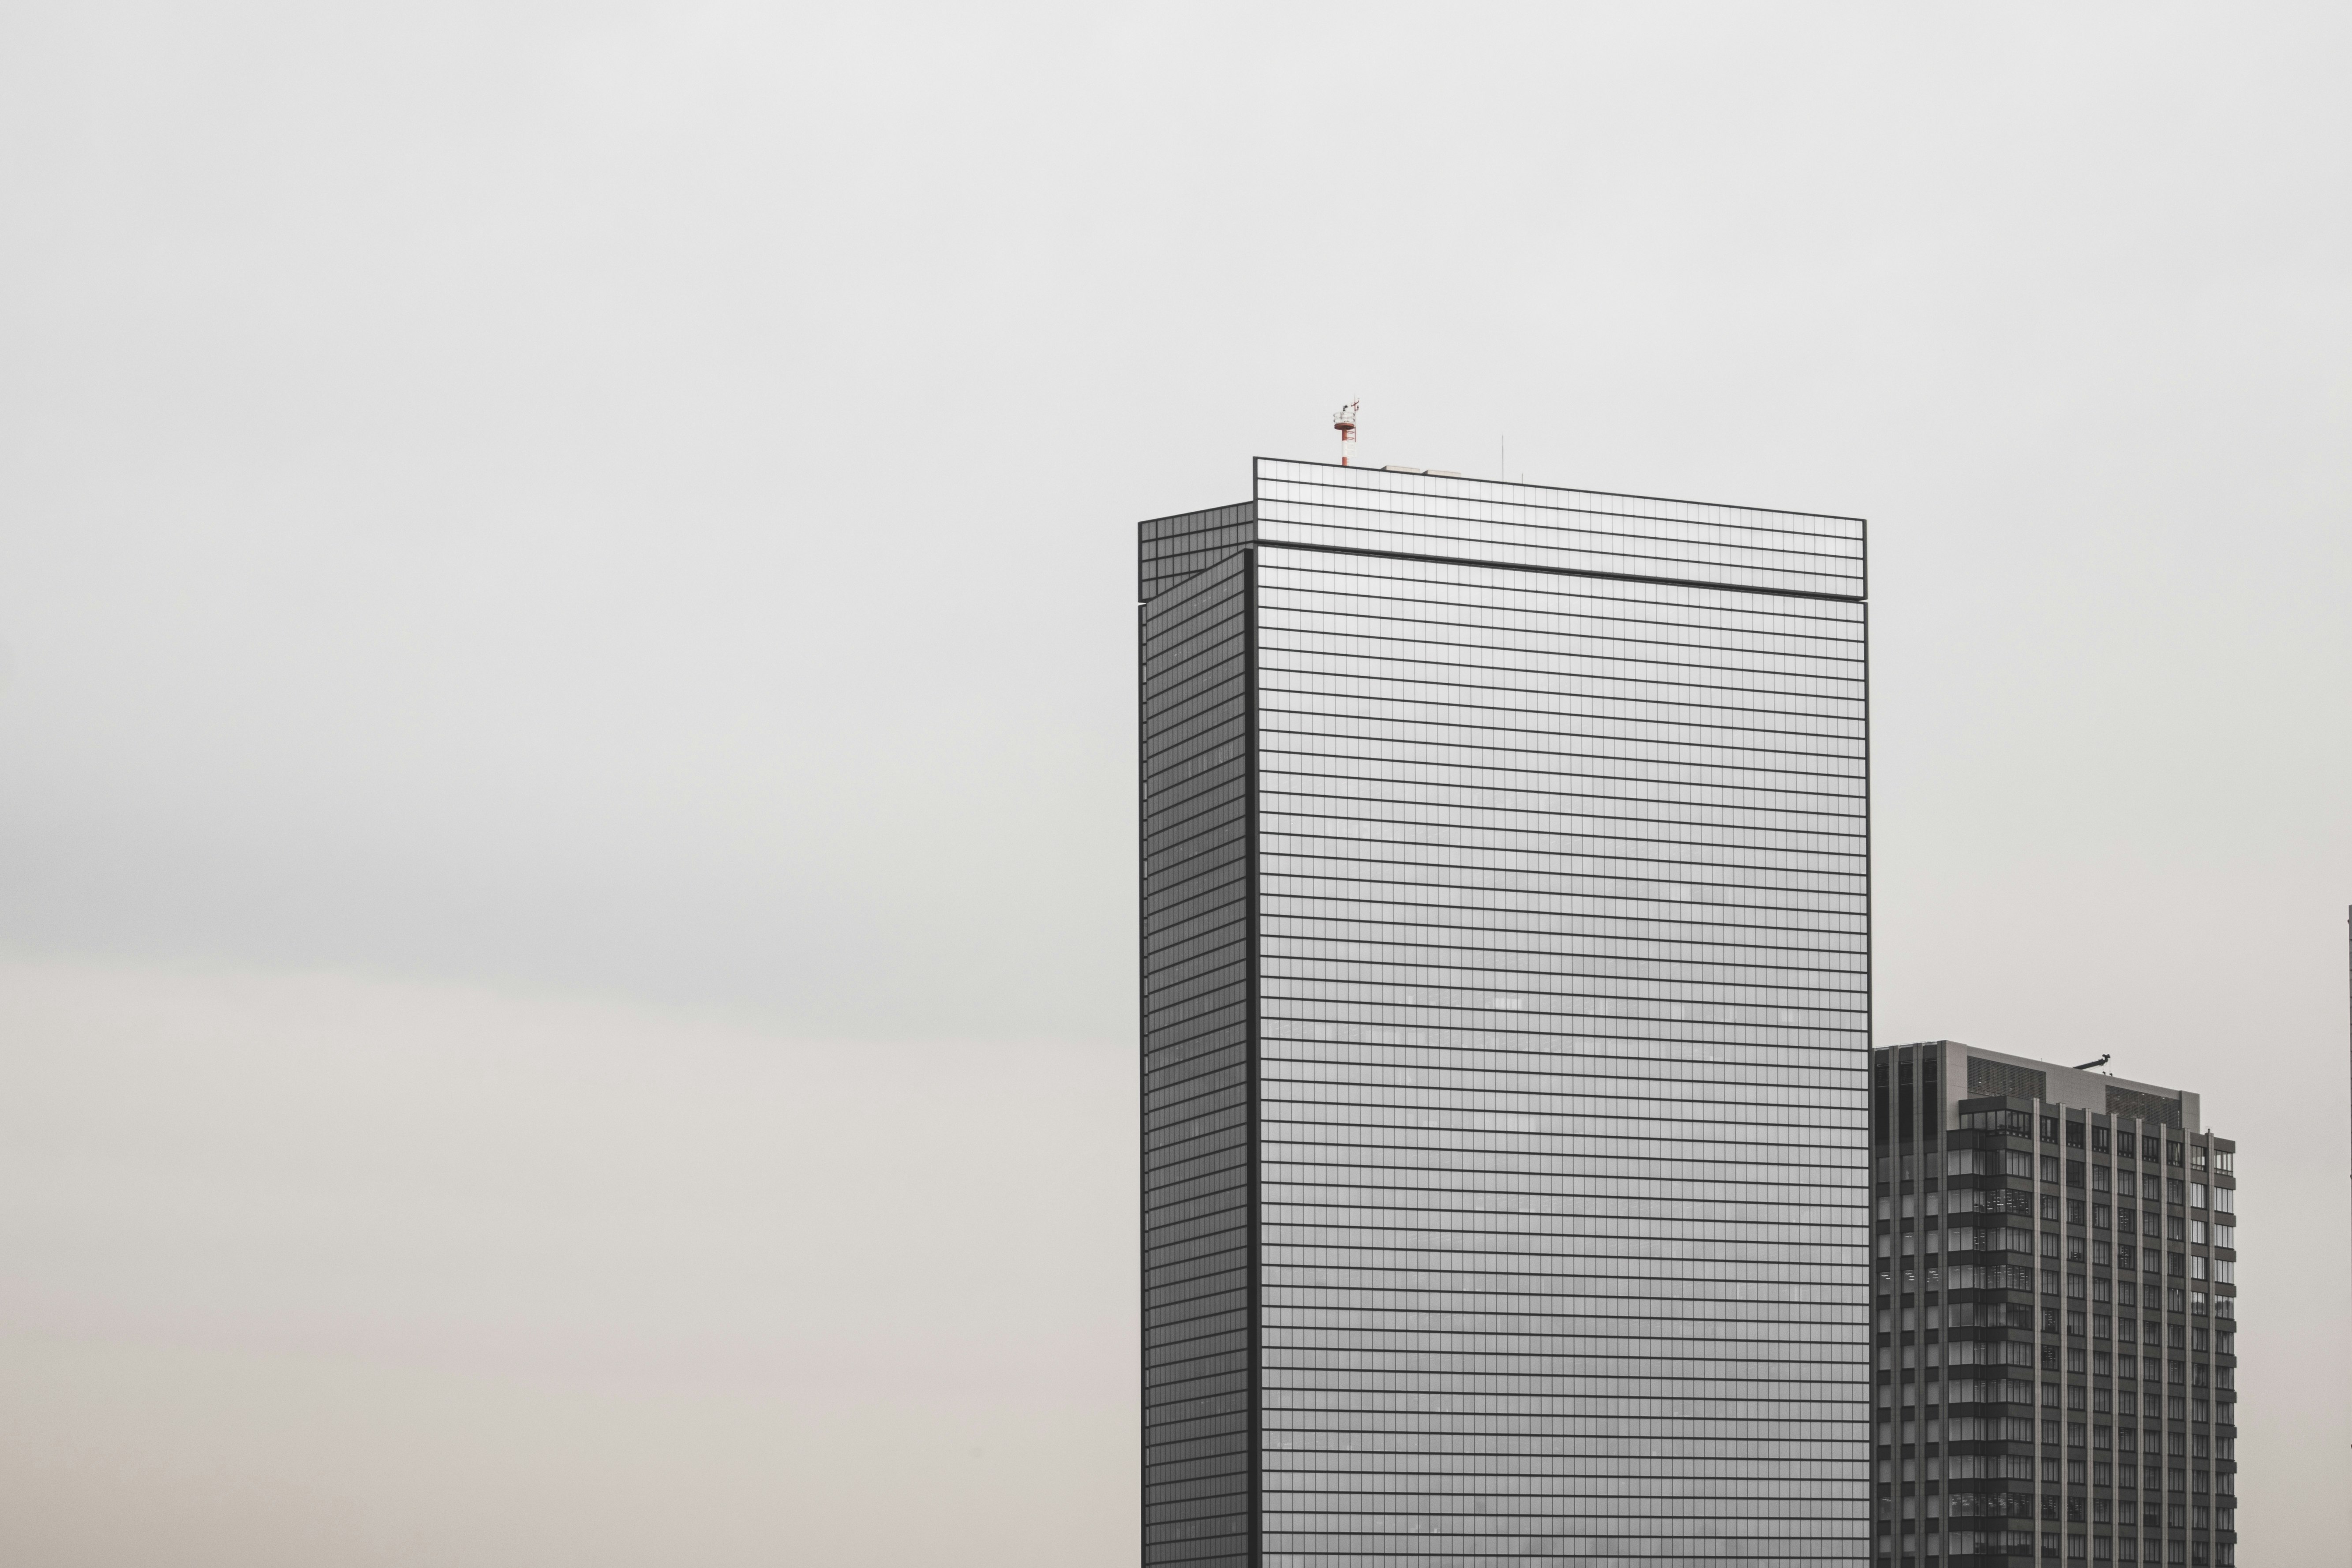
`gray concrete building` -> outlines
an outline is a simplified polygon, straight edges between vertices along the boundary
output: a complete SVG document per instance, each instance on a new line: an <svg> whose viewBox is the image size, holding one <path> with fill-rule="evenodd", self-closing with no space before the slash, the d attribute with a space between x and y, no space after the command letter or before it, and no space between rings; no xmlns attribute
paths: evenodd
<svg viewBox="0 0 2352 1568"><path fill-rule="evenodd" d="M2083 1563L2220 1568L2235 1563L2236 1145L2203 1127L2199 1094L1942 1040L1874 1050L1872 1064L1874 1549L1879 1568L1958 1568Z"/></svg>

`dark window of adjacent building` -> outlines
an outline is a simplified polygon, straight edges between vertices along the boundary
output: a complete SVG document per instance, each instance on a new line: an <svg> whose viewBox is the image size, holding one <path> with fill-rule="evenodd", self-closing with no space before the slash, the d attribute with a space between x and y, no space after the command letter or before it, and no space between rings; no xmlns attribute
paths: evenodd
<svg viewBox="0 0 2352 1568"><path fill-rule="evenodd" d="M1969 1057L1967 1063L1969 1098L1999 1096L2008 1098L2043 1100L2048 1099L2046 1072Z"/></svg>
<svg viewBox="0 0 2352 1568"><path fill-rule="evenodd" d="M2177 1098L2110 1085L2105 1088L2105 1112L2118 1120L2134 1119L2143 1122L2178 1128L2183 1125L2182 1101Z"/></svg>
<svg viewBox="0 0 2352 1568"><path fill-rule="evenodd" d="M1888 1057L1881 1056L1874 1061L1874 1113L1872 1121L1876 1131L1876 1142L1882 1150L1888 1147L1893 1126L1888 1083L1890 1064Z"/></svg>

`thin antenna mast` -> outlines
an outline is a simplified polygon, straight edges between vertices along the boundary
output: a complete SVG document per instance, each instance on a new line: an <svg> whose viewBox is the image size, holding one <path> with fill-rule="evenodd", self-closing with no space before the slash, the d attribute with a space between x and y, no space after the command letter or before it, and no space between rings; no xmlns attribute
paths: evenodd
<svg viewBox="0 0 2352 1568"><path fill-rule="evenodd" d="M1352 401L1338 411L1334 417L1334 427L1339 433L1341 447L1340 466L1349 466L1355 451L1357 419L1360 405L1360 401Z"/></svg>

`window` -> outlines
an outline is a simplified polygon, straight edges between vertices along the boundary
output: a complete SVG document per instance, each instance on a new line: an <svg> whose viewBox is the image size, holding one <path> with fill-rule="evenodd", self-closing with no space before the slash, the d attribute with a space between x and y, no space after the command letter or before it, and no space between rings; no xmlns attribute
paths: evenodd
<svg viewBox="0 0 2352 1568"><path fill-rule="evenodd" d="M2107 1165L2096 1164L2092 1167L2092 1189L2095 1193L2105 1194L2111 1190L2111 1170Z"/></svg>
<svg viewBox="0 0 2352 1568"><path fill-rule="evenodd" d="M2149 1237L2158 1237L2161 1233L2159 1211L2153 1209L2143 1211L2143 1233Z"/></svg>
<svg viewBox="0 0 2352 1568"><path fill-rule="evenodd" d="M2066 1147L2076 1149L2084 1149L2085 1139L2085 1128L2084 1123L2069 1120L2066 1123L2064 1130L2064 1143Z"/></svg>
<svg viewBox="0 0 2352 1568"><path fill-rule="evenodd" d="M2013 1177L2029 1178L2033 1174L2033 1157L2026 1152L2011 1150L2003 1152L2003 1169L2006 1175Z"/></svg>
<svg viewBox="0 0 2352 1568"><path fill-rule="evenodd" d="M2168 1204L2178 1206L2185 1202L2185 1188L2183 1181L2179 1178L2166 1178L2166 1197Z"/></svg>
<svg viewBox="0 0 2352 1568"><path fill-rule="evenodd" d="M2234 1189L2216 1187L2211 1194L2211 1206L2216 1212L2234 1214Z"/></svg>
<svg viewBox="0 0 2352 1568"><path fill-rule="evenodd" d="M2082 1262L2086 1255L2086 1238L2078 1233L2066 1237L2066 1258L2072 1262Z"/></svg>
<svg viewBox="0 0 2352 1568"><path fill-rule="evenodd" d="M2054 1223L2060 1219L2059 1198L2056 1194L2046 1194L2042 1196L2040 1204L2040 1215L2043 1220Z"/></svg>
<svg viewBox="0 0 2352 1568"><path fill-rule="evenodd" d="M2214 1259L2211 1264L2211 1274L2214 1280L2221 1283L2234 1283L2234 1261L2225 1259Z"/></svg>
<svg viewBox="0 0 2352 1568"><path fill-rule="evenodd" d="M2106 1205L2097 1205L2091 1211L2091 1226L2095 1230L2108 1230L2112 1228L2112 1213Z"/></svg>
<svg viewBox="0 0 2352 1568"><path fill-rule="evenodd" d="M2167 1144L2166 1154L2166 1163L2172 1167L2181 1167L2184 1163L2184 1145L2177 1142Z"/></svg>
<svg viewBox="0 0 2352 1568"><path fill-rule="evenodd" d="M2202 1170L2208 1167L2208 1147L2202 1144L2191 1145L2190 1165L2196 1169Z"/></svg>
<svg viewBox="0 0 2352 1568"><path fill-rule="evenodd" d="M2056 1184L2059 1180L2059 1161L2056 1155L2043 1155L2040 1160L2041 1172L2040 1180L2046 1184Z"/></svg>
<svg viewBox="0 0 2352 1568"><path fill-rule="evenodd" d="M2192 1245L2202 1246L2208 1242L2208 1228L2207 1222L2200 1220L2192 1220L2189 1224L2189 1240Z"/></svg>
<svg viewBox="0 0 2352 1568"><path fill-rule="evenodd" d="M2041 1142L2047 1143L2057 1143L2059 1136L2057 1118L2045 1117L2041 1119Z"/></svg>
<svg viewBox="0 0 2352 1568"><path fill-rule="evenodd" d="M2135 1173L2127 1170L2116 1172L2117 1195L2128 1198L2136 1195L2137 1178Z"/></svg>
<svg viewBox="0 0 2352 1568"><path fill-rule="evenodd" d="M2093 1128L2091 1131L2091 1146L2095 1152L2106 1152L2110 1146L2110 1130L2103 1126Z"/></svg>
<svg viewBox="0 0 2352 1568"><path fill-rule="evenodd" d="M2222 1354L2234 1354L2234 1334L2232 1331L2221 1330L2216 1331L2216 1350Z"/></svg>
<svg viewBox="0 0 2352 1568"><path fill-rule="evenodd" d="M2168 1216L2167 1228L2168 1239L2175 1242L2184 1241L2186 1234L2186 1221L2184 1215L2173 1215Z"/></svg>
<svg viewBox="0 0 2352 1568"><path fill-rule="evenodd" d="M2160 1142L2158 1136L2151 1134L2145 1134L2141 1140L2142 1148L2141 1156L2144 1161L2152 1163L2159 1158Z"/></svg>
<svg viewBox="0 0 2352 1568"><path fill-rule="evenodd" d="M2233 1151L2217 1151L2213 1159L2214 1169L2222 1172L2231 1172L2233 1168Z"/></svg>

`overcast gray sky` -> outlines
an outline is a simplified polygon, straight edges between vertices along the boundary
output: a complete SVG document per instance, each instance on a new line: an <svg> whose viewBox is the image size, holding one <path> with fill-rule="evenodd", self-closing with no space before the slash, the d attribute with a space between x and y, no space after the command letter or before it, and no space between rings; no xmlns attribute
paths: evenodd
<svg viewBox="0 0 2352 1568"><path fill-rule="evenodd" d="M25 1564L1101 1563L1133 1549L1133 520L1241 498L1251 455L1331 456L1330 408L1360 396L1366 459L1871 518L1880 1040L1949 1037L2189 1086L2245 1151L2244 1562L2336 1562L2346 1532L2346 930L2352 802L2352 14L2340 6L761 7L15 5L0 13L0 1556Z"/></svg>

